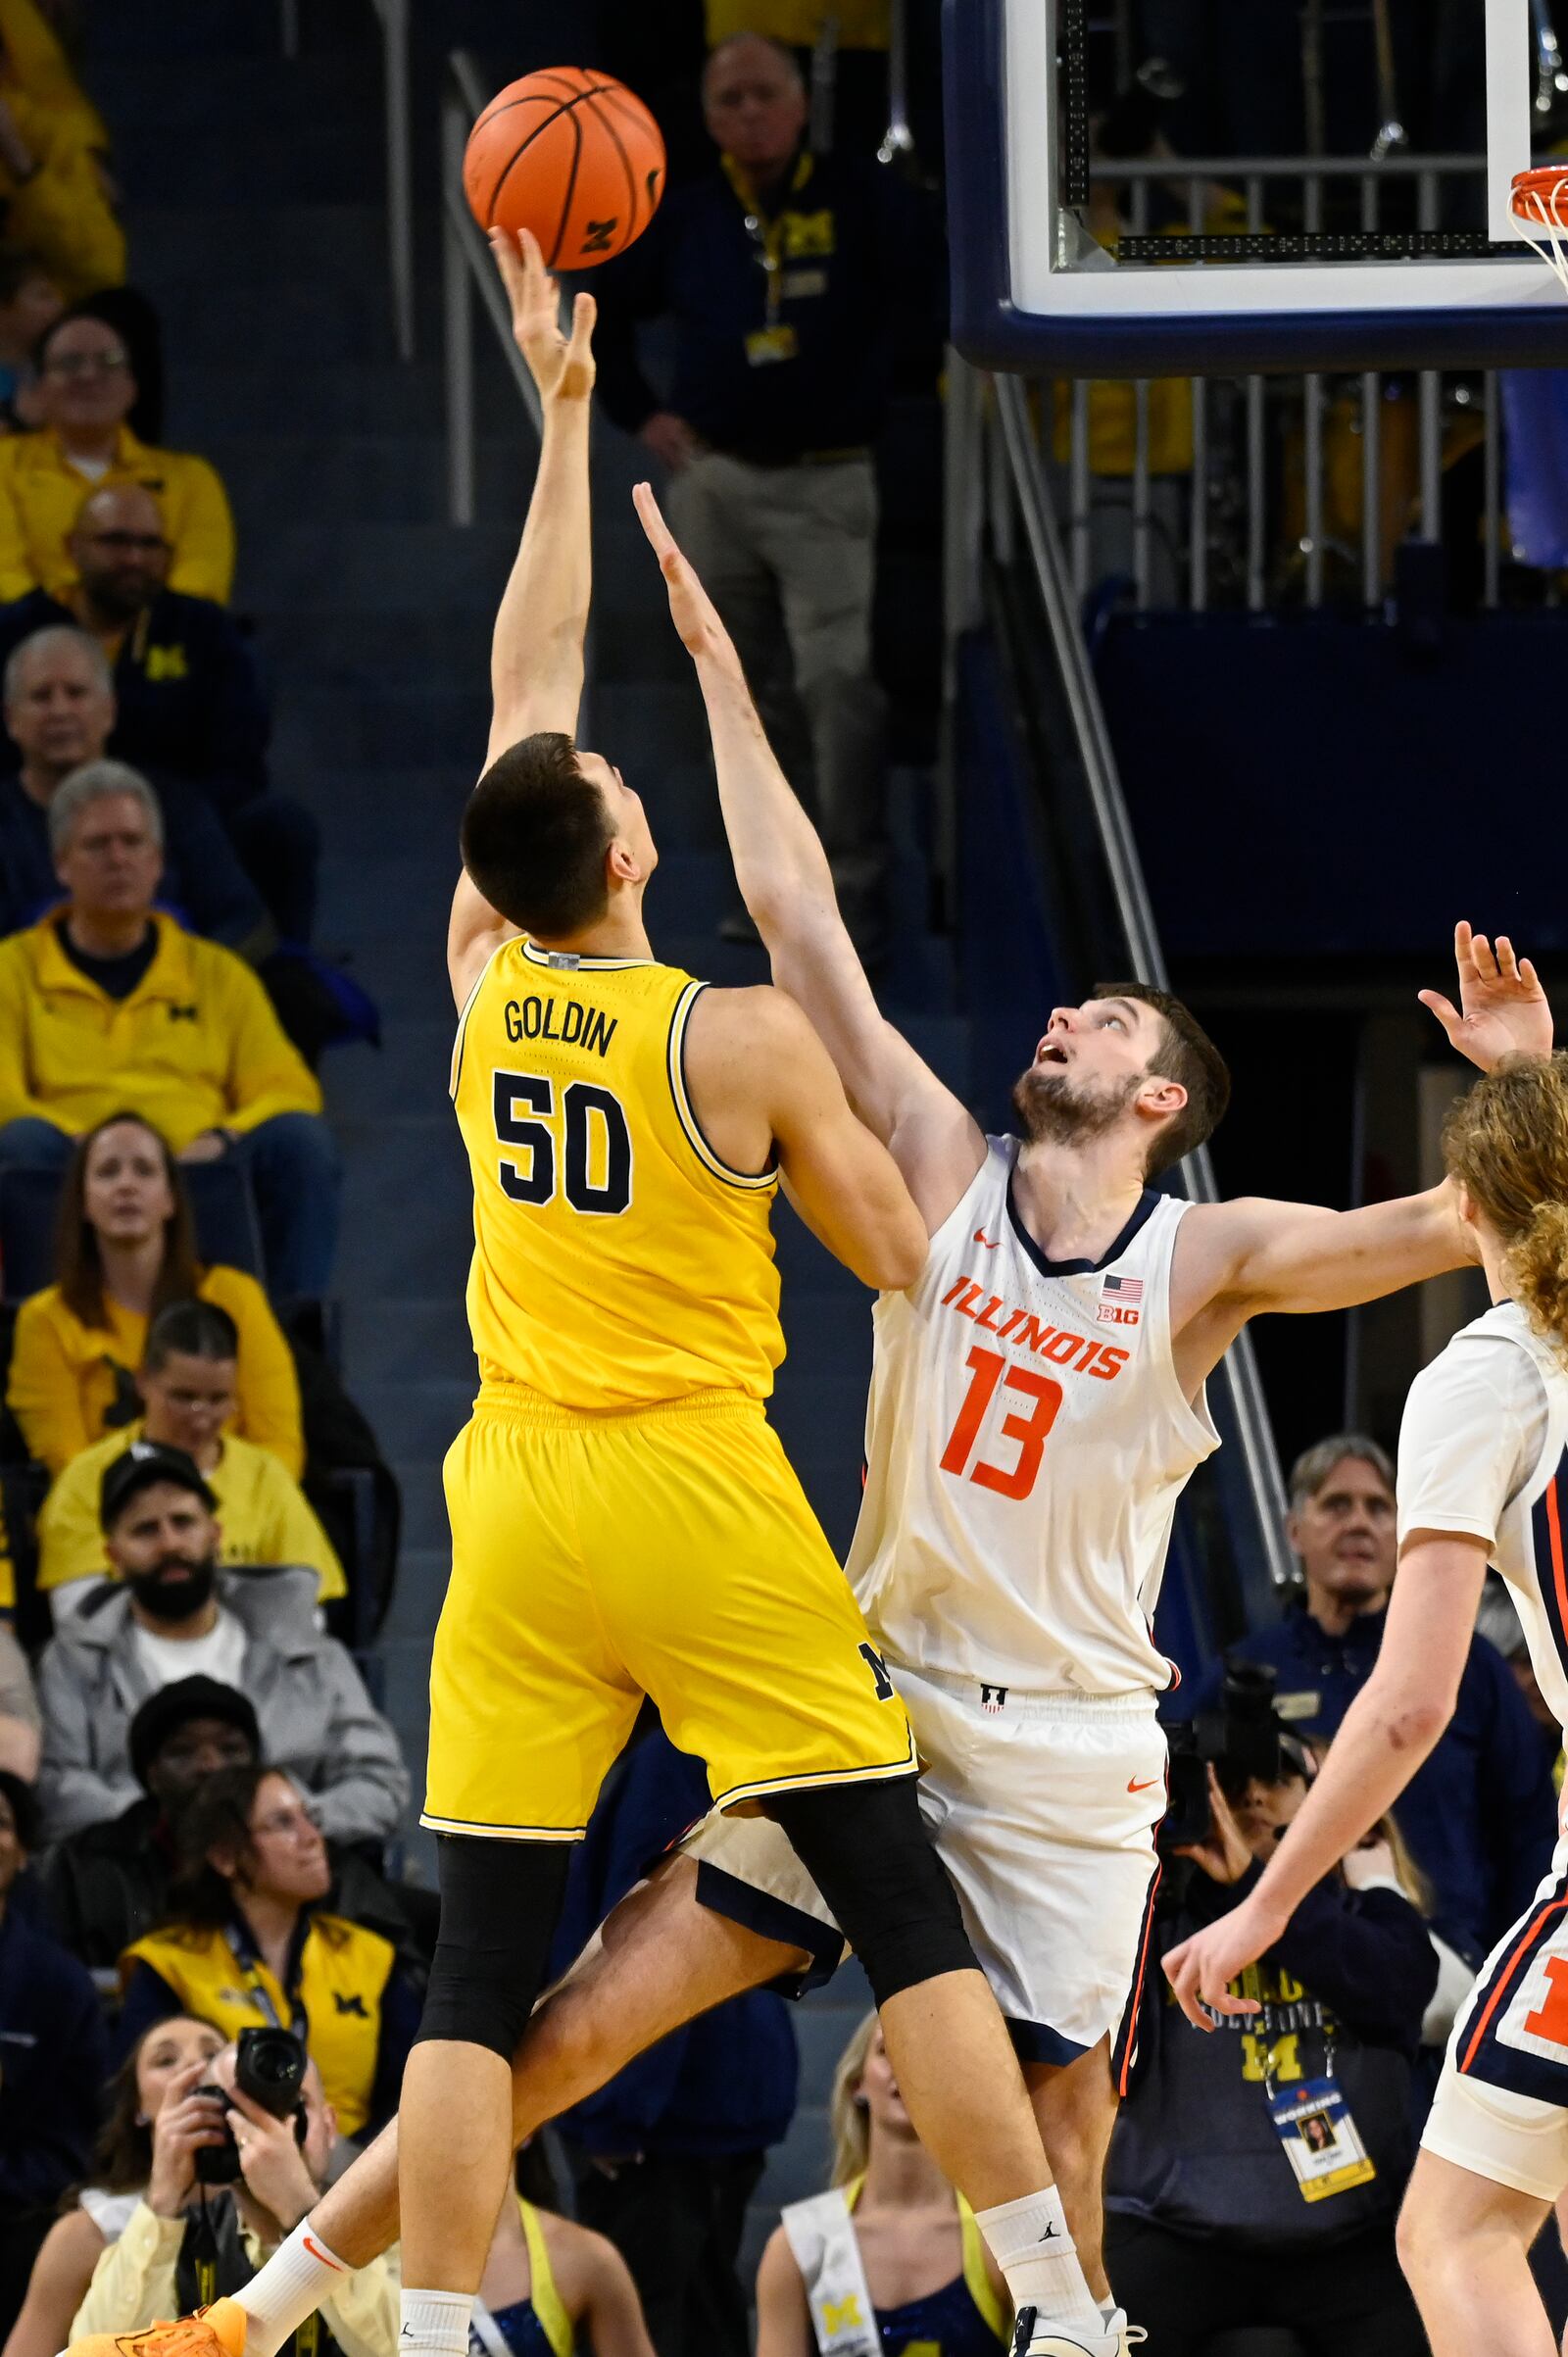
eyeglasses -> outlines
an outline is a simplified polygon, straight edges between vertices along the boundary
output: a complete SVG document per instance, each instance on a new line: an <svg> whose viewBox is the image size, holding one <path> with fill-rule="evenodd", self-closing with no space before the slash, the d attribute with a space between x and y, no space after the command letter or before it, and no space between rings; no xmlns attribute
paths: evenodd
<svg viewBox="0 0 1568 2357"><path fill-rule="evenodd" d="M309 1831L319 1832L319 1819L315 1811L304 1808L277 1811L256 1821L251 1829L253 1836L259 1838L281 1836L299 1837Z"/></svg>
<svg viewBox="0 0 1568 2357"><path fill-rule="evenodd" d="M159 534L138 534L122 530L106 530L88 535L92 545L101 550L114 553L164 554L169 552L171 544Z"/></svg>
<svg viewBox="0 0 1568 2357"><path fill-rule="evenodd" d="M62 354L46 362L45 373L71 379L77 379L92 376L111 376L129 368L128 357L122 353Z"/></svg>

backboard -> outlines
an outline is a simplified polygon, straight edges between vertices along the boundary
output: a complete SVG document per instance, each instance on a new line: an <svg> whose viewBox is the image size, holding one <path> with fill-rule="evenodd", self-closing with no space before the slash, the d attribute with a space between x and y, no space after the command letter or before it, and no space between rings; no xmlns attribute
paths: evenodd
<svg viewBox="0 0 1568 2357"><path fill-rule="evenodd" d="M1568 362L1568 300L1519 233L1508 206L1513 175L1568 138L1568 74L1550 73L1553 49L1546 0L1452 0L1420 13L1448 26L1450 90L1426 121L1451 132L1447 147L1419 149L1389 107L1394 71L1389 0L1324 9L1321 0L1299 0L1304 57L1295 155L1281 148L1279 107L1231 105L1232 137L1217 156L1172 146L1159 63L1122 55L1122 92L1146 97L1131 146L1111 79L1093 66L1097 0L944 0L944 69L955 342L967 357L989 368L1096 375L1230 374L1276 369L1478 368ZM1367 86L1364 126L1335 121L1322 89L1322 26L1328 18L1346 59L1363 9ZM1273 147L1245 157L1247 128L1267 117ZM1209 0L1189 0L1187 21L1200 20Z"/></svg>

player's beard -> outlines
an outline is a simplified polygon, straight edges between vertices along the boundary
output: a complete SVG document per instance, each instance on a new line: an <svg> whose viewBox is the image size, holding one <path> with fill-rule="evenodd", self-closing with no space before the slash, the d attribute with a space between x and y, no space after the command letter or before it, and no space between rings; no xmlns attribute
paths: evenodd
<svg viewBox="0 0 1568 2357"><path fill-rule="evenodd" d="M1084 1145L1112 1128L1143 1086L1145 1075L1131 1075L1122 1081L1096 1088L1078 1086L1065 1068L1043 1068L1033 1064L1020 1075L1012 1093L1012 1107L1024 1140L1030 1144Z"/></svg>

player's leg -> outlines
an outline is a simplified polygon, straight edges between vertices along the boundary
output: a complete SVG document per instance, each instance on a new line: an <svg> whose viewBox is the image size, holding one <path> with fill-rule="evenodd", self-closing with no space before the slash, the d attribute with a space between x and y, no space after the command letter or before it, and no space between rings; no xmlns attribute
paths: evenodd
<svg viewBox="0 0 1568 2357"><path fill-rule="evenodd" d="M1425 2149L1418 2156L1398 2223L1398 2255L1421 2315L1433 2357L1471 2357L1481 2349L1490 2357L1557 2357L1557 2343L1529 2266L1529 2250L1551 2205L1544 2199L1501 2184Z"/></svg>
<svg viewBox="0 0 1568 2357"><path fill-rule="evenodd" d="M537 2008L514 2060L512 2127L517 2143L596 2091L653 2043L732 1996L807 1970L805 1951L715 1913L698 1902L696 1861L678 1856L665 1861L616 1906L578 1960Z"/></svg>
<svg viewBox="0 0 1568 2357"><path fill-rule="evenodd" d="M628 1735L640 1697L596 1626L572 1510L583 1442L575 1420L521 1398L515 1405L483 1403L449 1454L445 1470L454 1568L432 1653L430 1757L424 1823L440 1835L441 1925L419 2035L405 2071L400 2110L399 2170L403 2292L400 2357L466 2357L470 2310L512 2168L512 2061L543 1986L572 1845L584 1831L603 1776Z"/></svg>
<svg viewBox="0 0 1568 2357"><path fill-rule="evenodd" d="M1024 2074L1040 2132L1090 2290L1102 2307L1112 2296L1103 2259L1103 2177L1118 2102L1110 2068L1109 2036L1068 2065L1025 2063Z"/></svg>

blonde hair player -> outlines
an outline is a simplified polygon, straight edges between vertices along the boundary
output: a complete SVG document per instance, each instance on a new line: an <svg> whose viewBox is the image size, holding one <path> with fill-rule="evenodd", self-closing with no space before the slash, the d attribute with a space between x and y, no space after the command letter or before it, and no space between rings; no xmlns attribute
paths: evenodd
<svg viewBox="0 0 1568 2357"><path fill-rule="evenodd" d="M1310 1794L1251 1895L1236 1911L1170 1953L1164 1965L1188 2018L1203 2029L1254 2008L1229 1991L1236 1976L1278 1939L1300 1897L1394 1801L1441 1737L1452 1710L1489 1561L1502 1574L1519 1613L1537 1682L1562 1727L1568 1723L1568 1055L1507 1060L1453 1106L1445 1133L1445 1158L1477 1240L1494 1305L1455 1337L1412 1386L1401 1426L1398 1466L1399 1565L1377 1667L1345 1720ZM1556 2342L1527 2259L1548 2210L1568 2189L1568 1837L1534 1901L1489 1957L1455 2025L1398 2226L1399 2250L1435 2357L1556 2357Z"/></svg>

